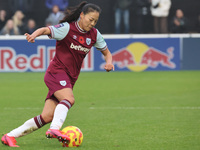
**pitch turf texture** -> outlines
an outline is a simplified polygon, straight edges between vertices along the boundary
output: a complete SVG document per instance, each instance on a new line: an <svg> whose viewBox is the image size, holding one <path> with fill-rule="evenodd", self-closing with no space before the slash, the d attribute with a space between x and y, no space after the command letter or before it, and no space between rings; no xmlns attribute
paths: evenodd
<svg viewBox="0 0 200 150"><path fill-rule="evenodd" d="M74 93L76 101L75 105L72 107L64 124L63 127L70 125L78 126L82 131L84 136L82 146L77 149L90 150L200 150L200 71L181 71L179 72L144 72L140 73L128 72L82 72L74 88ZM25 121L41 113L47 92L47 89L43 81L44 73L0 73L0 111L0 133L3 134L20 125ZM49 124L31 134L17 139L20 150L48 150L67 149L61 147L60 143L55 139L47 140L44 134L49 127ZM1 144L0 149L5 150L10 148Z"/></svg>

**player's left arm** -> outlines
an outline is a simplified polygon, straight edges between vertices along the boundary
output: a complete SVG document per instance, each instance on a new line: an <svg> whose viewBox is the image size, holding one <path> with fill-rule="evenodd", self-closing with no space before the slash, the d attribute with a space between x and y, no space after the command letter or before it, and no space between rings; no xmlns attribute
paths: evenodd
<svg viewBox="0 0 200 150"><path fill-rule="evenodd" d="M101 52L104 56L106 63L105 67L103 68L108 72L112 70L114 71L114 65L112 63L112 55L107 47L105 50L101 51Z"/></svg>
<svg viewBox="0 0 200 150"><path fill-rule="evenodd" d="M94 48L95 46L98 50L102 51L101 52L104 56L106 63L105 67L103 68L108 72L112 70L114 71L114 65L112 63L112 55L109 50L105 41L100 32L96 29L97 31L97 40L95 44L94 43Z"/></svg>

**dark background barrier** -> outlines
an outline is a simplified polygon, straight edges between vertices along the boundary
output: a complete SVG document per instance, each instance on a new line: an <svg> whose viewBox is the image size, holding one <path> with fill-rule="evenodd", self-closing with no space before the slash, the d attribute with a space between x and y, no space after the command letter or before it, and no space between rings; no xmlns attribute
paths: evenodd
<svg viewBox="0 0 200 150"><path fill-rule="evenodd" d="M189 21L189 32L196 32L198 31L197 26L197 18L200 13L200 1L198 0L172 0L172 3L169 16L168 19L168 23L170 23L170 21L175 13L176 9L182 9ZM102 13L99 21L97 25L97 28L102 32L100 33L107 34L114 33L114 8L115 0L88 0L88 2L94 3L98 5L102 8ZM44 26L45 20L49 14L49 10L45 7L45 0L23 0L27 2L26 4L27 9L24 10L26 14L26 19L28 18L32 18L36 20L38 27ZM135 4L135 0L133 0L133 4L130 9L131 13L130 18L130 32L133 33L137 33L136 26L137 20L137 16L135 11L137 7ZM11 17L15 11L14 5L13 1L18 1L16 0L0 0L0 9L5 9L7 12L9 17ZM149 22L146 26L147 30L148 29L149 33L153 33L153 19L150 15L149 18ZM83 0L69 0L69 6L73 6L78 4Z"/></svg>

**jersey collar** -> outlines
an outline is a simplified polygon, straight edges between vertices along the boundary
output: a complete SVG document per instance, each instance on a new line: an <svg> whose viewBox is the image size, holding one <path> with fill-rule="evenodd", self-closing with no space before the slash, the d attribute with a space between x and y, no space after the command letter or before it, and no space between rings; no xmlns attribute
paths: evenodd
<svg viewBox="0 0 200 150"><path fill-rule="evenodd" d="M78 23L79 20L75 22L75 25L79 32L84 33L88 32L80 28L79 24Z"/></svg>

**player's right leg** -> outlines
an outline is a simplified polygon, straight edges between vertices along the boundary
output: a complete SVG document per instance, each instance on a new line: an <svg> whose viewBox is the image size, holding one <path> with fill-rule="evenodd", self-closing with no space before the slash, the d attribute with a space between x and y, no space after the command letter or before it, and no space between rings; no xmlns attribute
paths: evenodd
<svg viewBox="0 0 200 150"><path fill-rule="evenodd" d="M7 145L11 147L17 147L16 143L17 143L15 139L16 138L26 135L40 128L46 124L46 123L43 119L41 115L39 115L35 117L28 120L22 125L15 129L4 135L1 140L3 144Z"/></svg>
<svg viewBox="0 0 200 150"><path fill-rule="evenodd" d="M4 144L11 147L18 147L20 146L16 145L16 138L26 135L40 128L46 124L52 121L54 111L58 103L52 100L46 100L44 108L43 113L42 114L28 120L22 125L15 129L4 135L1 140L3 144ZM44 110L47 110L48 107L48 111L46 111L44 112Z"/></svg>

